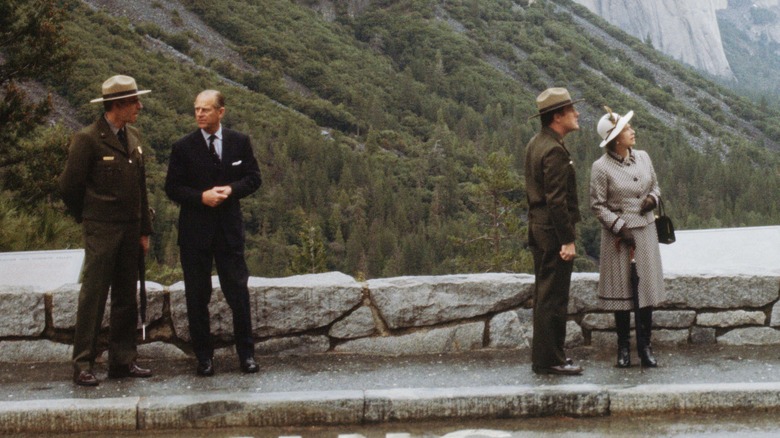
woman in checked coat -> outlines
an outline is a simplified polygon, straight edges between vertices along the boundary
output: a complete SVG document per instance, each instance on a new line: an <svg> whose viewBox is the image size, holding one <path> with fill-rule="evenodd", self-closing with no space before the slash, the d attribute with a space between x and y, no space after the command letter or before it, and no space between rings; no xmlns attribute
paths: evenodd
<svg viewBox="0 0 780 438"><path fill-rule="evenodd" d="M660 192L655 173L650 157L645 151L635 149L635 132L629 123L633 115L633 110L622 117L605 106L607 113L598 121L597 130L602 140L600 147L605 148L605 154L592 164L590 186L590 206L602 226L600 252L600 276L598 288L599 303L602 308L614 312L618 342L617 367L630 367L630 311L635 310L636 339L641 366L650 367L658 366L650 344L653 308L665 299L662 268L657 234L652 211L658 204ZM639 279L638 294L634 297L631 279L631 268L632 256L635 261Z"/></svg>

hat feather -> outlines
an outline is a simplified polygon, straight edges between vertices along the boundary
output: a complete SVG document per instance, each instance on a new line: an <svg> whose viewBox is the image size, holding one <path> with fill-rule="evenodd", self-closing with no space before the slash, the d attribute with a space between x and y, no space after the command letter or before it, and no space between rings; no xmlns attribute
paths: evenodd
<svg viewBox="0 0 780 438"><path fill-rule="evenodd" d="M609 119L613 121L613 123L616 123L618 118L615 115L610 107L605 105L603 108L605 109L605 110L609 115Z"/></svg>

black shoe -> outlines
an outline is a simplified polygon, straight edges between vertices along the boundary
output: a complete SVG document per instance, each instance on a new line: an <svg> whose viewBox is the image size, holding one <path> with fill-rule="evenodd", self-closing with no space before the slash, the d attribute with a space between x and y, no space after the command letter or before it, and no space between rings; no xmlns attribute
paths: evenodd
<svg viewBox="0 0 780 438"><path fill-rule="evenodd" d="M214 376L215 372L212 359L206 359L208 360L199 361L196 370L196 374L200 376Z"/></svg>
<svg viewBox="0 0 780 438"><path fill-rule="evenodd" d="M242 372L247 373L256 373L259 371L259 367L254 358L250 358L244 359L240 361L240 365Z"/></svg>
<svg viewBox="0 0 780 438"><path fill-rule="evenodd" d="M73 379L74 383L80 386L89 386L93 387L99 385L99 381L91 370L87 370L83 371L75 371Z"/></svg>
<svg viewBox="0 0 780 438"><path fill-rule="evenodd" d="M570 375L570 376L582 374L583 370L581 367L573 364L565 363L567 364L549 367L539 367L535 365L532 368L533 372L537 374L544 375L548 374L561 375Z"/></svg>
<svg viewBox="0 0 780 438"><path fill-rule="evenodd" d="M621 368L627 368L631 367L630 351L629 347L618 347L616 367Z"/></svg>
<svg viewBox="0 0 780 438"><path fill-rule="evenodd" d="M658 366L652 350L652 348L649 344L638 350L641 363L642 367L654 368Z"/></svg>
<svg viewBox="0 0 780 438"><path fill-rule="evenodd" d="M136 378L147 378L152 376L152 371L149 369L142 368L138 366L134 361L130 365L115 365L109 367L108 376L110 378L125 378L129 377Z"/></svg>

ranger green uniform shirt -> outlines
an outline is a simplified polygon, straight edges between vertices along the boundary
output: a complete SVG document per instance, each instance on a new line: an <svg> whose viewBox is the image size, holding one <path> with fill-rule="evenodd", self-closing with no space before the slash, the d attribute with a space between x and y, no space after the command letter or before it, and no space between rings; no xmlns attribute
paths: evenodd
<svg viewBox="0 0 780 438"><path fill-rule="evenodd" d="M80 222L84 220L111 222L141 222L141 235L151 235L152 229L146 188L144 158L138 130L126 124L128 143L127 149L118 141L105 117L101 115L97 121L75 134L70 146L69 155L65 169L59 180L61 195L70 213Z"/></svg>
<svg viewBox="0 0 780 438"><path fill-rule="evenodd" d="M525 171L526 187L529 209L528 223L551 226L561 244L568 244L574 242L576 237L575 224L580 221L580 216L577 197L576 174L569 152L564 145L562 137L550 128L545 127L528 143L525 159Z"/></svg>

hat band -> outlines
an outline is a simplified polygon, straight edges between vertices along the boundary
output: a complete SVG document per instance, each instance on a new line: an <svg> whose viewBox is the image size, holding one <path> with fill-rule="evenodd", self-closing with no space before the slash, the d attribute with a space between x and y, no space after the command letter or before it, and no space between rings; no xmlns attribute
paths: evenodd
<svg viewBox="0 0 780 438"><path fill-rule="evenodd" d="M112 93L108 94L104 94L103 97L104 100L117 98L119 98L117 97L128 96L139 93L137 89L132 89L134 90L129 90L125 91Z"/></svg>
<svg viewBox="0 0 780 438"><path fill-rule="evenodd" d="M622 117L618 115L614 115L615 119L613 127L607 130L605 139L608 138L617 126L618 123L621 118Z"/></svg>
<svg viewBox="0 0 780 438"><path fill-rule="evenodd" d="M543 113L562 107L569 105L574 103L570 100L572 99L568 99L566 100L541 109L539 111L540 114Z"/></svg>

